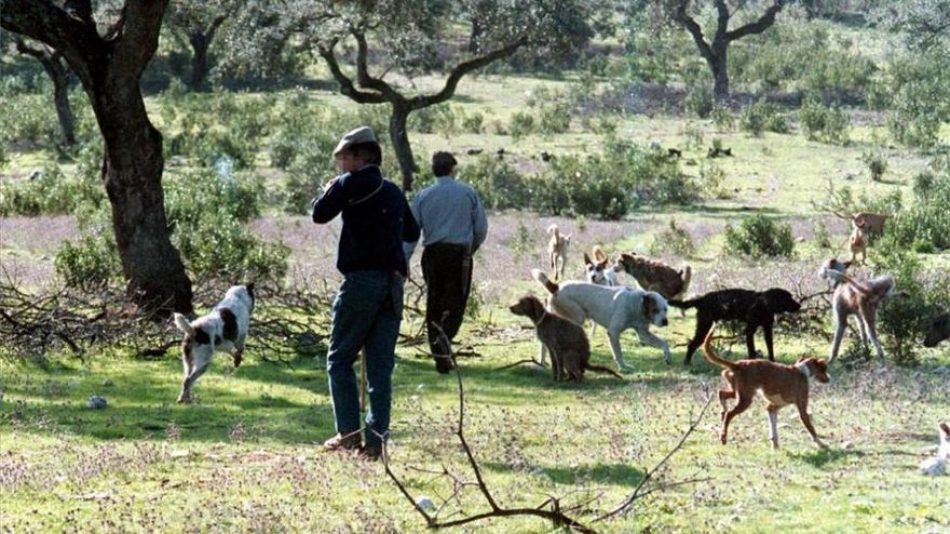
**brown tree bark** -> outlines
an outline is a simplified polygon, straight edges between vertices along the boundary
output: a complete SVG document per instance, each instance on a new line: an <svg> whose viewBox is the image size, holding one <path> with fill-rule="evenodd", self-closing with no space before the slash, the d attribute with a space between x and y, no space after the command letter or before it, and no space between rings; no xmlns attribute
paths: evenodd
<svg viewBox="0 0 950 534"><path fill-rule="evenodd" d="M78 77L91 102L104 142L103 180L112 209L114 231L129 296L146 313L175 311L192 312L192 288L179 254L172 244L164 208L164 197L161 182L163 168L162 137L149 120L139 85L141 74L157 48L159 31L168 0L130 0L125 3L119 21L102 36L91 19L89 0L70 2L69 11L59 8L48 0L1 0L0 5L0 24L3 28L43 42L62 54Z"/></svg>
<svg viewBox="0 0 950 534"><path fill-rule="evenodd" d="M75 131L75 121L68 97L71 74L69 68L64 62L60 53L43 48L31 47L19 37L15 37L17 49L20 53L32 56L40 62L53 84L54 94L54 103L65 146L71 146L76 144Z"/></svg>
<svg viewBox="0 0 950 534"><path fill-rule="evenodd" d="M734 13L730 12L725 0L714 0L714 5L717 11L716 31L711 42L707 42L700 25L687 12L691 0L679 0L674 9L673 18L676 22L690 33L702 57L706 60L714 79L714 95L717 102L726 100L730 93L728 70L728 47L732 42L748 35L762 33L774 24L776 15L783 9L786 0L773 0L772 4L760 18L735 30L728 30L729 21Z"/></svg>
<svg viewBox="0 0 950 534"><path fill-rule="evenodd" d="M415 174L418 170L414 160L406 127L409 114L413 111L447 101L453 96L463 76L494 61L511 55L529 40L524 36L516 37L504 47L482 53L474 58L458 63L450 72L441 90L436 93L411 97L404 96L383 79L370 75L367 62L368 49L365 30L358 28L351 28L350 32L357 42L356 72L357 88L352 79L343 72L337 59L335 49L338 40L332 40L328 44L319 46L318 51L327 63L333 76L340 85L340 92L358 103L389 103L392 107L389 136L400 167L405 192L412 189Z"/></svg>

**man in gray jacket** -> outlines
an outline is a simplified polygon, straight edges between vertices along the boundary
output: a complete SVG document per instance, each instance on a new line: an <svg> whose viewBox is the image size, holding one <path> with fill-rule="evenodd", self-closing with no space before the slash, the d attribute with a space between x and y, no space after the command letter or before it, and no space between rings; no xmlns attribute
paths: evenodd
<svg viewBox="0 0 950 534"><path fill-rule="evenodd" d="M472 278L472 256L484 241L487 234L487 217L478 195L471 186L459 182L453 177L457 161L450 152L436 152L432 158L432 170L437 182L420 192L411 205L412 213L422 230L424 250L421 262L427 288L426 319L429 344L438 371L443 374L453 370L450 343L460 328L470 291ZM447 344L432 322L439 324L448 339ZM414 243L407 246L406 258L410 256L415 247Z"/></svg>

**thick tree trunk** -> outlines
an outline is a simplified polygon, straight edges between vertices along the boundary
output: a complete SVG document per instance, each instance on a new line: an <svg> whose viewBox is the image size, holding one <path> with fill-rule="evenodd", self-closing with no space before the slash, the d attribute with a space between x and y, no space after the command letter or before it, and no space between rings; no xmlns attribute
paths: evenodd
<svg viewBox="0 0 950 534"><path fill-rule="evenodd" d="M727 66L728 52L728 42L715 42L712 47L713 54L707 58L707 62L711 70L714 80L714 97L716 102L722 102L728 99L730 91L728 70Z"/></svg>
<svg viewBox="0 0 950 534"><path fill-rule="evenodd" d="M471 31L469 37L468 52L473 55L478 53L480 50L480 40L484 30L483 29L479 17L473 17Z"/></svg>
<svg viewBox="0 0 950 534"><path fill-rule="evenodd" d="M55 106L64 141L67 146L76 145L75 130L75 121L68 97L69 89L69 73L68 68L62 65L58 65L58 68L54 68L48 71L52 79L54 88L54 98ZM56 60L57 64L60 62Z"/></svg>
<svg viewBox="0 0 950 534"><path fill-rule="evenodd" d="M87 88L105 143L104 182L112 208L114 233L130 298L147 313L164 313L171 310L187 313L192 312L192 288L178 251L172 246L164 206L164 197L161 180L163 170L162 137L149 121L137 79L120 72L97 76L91 89Z"/></svg>
<svg viewBox="0 0 950 534"><path fill-rule="evenodd" d="M206 89L206 82L208 74L208 52L210 41L205 35L199 32L193 32L190 36L190 41L193 51L189 86L192 91L202 91Z"/></svg>
<svg viewBox="0 0 950 534"><path fill-rule="evenodd" d="M409 114L412 110L409 106L394 103L389 130L390 137L393 147L400 169L402 175L404 192L412 189L414 173L419 169L416 166L407 133L407 122Z"/></svg>

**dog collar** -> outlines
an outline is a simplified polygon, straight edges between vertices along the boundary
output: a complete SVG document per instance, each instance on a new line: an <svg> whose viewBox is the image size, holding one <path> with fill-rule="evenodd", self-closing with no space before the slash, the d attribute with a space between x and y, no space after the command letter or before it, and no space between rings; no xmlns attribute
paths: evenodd
<svg viewBox="0 0 950 534"><path fill-rule="evenodd" d="M807 360L799 363L795 364L795 366L798 370L798 371L804 375L806 379L810 379L812 376L812 372L807 364Z"/></svg>
<svg viewBox="0 0 950 534"><path fill-rule="evenodd" d="M536 321L532 320L536 327L539 327L541 322L543 321L545 317L549 313L545 310L544 310L541 315L539 319Z"/></svg>

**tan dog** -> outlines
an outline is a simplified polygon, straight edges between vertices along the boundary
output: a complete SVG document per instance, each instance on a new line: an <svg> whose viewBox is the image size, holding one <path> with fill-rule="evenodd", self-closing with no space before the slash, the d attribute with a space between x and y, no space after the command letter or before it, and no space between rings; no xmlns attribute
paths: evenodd
<svg viewBox="0 0 950 534"><path fill-rule="evenodd" d="M852 232L849 239L849 247L851 254L851 263L857 263L863 264L866 260L866 250L868 242L865 230L860 226L854 224ZM859 263L857 257L858 254L862 255Z"/></svg>
<svg viewBox="0 0 950 534"><path fill-rule="evenodd" d="M617 271L622 271L635 278L638 283L644 290L657 292L667 299L672 299L686 293L691 280L691 267L685 264L681 270L677 271L664 263L631 253L632 254L622 253L619 258L615 267Z"/></svg>
<svg viewBox="0 0 950 534"><path fill-rule="evenodd" d="M566 262L566 255L571 239L571 235L561 235L558 226L552 223L547 229L547 233L551 235L547 249L550 261L550 266L554 273L554 278L556 282L559 278L563 278L563 274Z"/></svg>
<svg viewBox="0 0 950 534"><path fill-rule="evenodd" d="M852 218L852 224L856 227L861 228L865 233L873 235L879 235L883 234L885 222L888 217L888 215L865 212L856 213Z"/></svg>
<svg viewBox="0 0 950 534"><path fill-rule="evenodd" d="M729 424L734 417L749 408L756 393L760 392L769 403L767 407L770 425L770 437L773 448L778 448L777 423L777 413L782 407L793 404L797 407L802 422L818 446L828 448L817 435L807 410L810 380L814 379L823 383L829 382L826 363L823 359L809 358L802 358L794 365L781 364L761 359L730 361L717 356L711 346L712 329L704 340L703 349L706 359L712 363L724 368L722 376L730 388L719 390L719 398L722 408L721 416L722 424L720 439L722 444L726 444ZM737 399L737 405L731 410L727 410L727 399Z"/></svg>
<svg viewBox="0 0 950 534"><path fill-rule="evenodd" d="M894 277L890 276L882 276L866 281L857 281L837 269L824 267L821 275L838 283L832 297L832 307L836 330L828 362L833 362L837 355L846 329L848 317L853 314L858 316L858 321L862 342L866 345L869 338L874 347L880 360L884 360L884 351L878 339L876 329L876 311L885 299L896 294Z"/></svg>
<svg viewBox="0 0 950 534"><path fill-rule="evenodd" d="M534 323L538 339L551 352L552 368L555 381L569 380L582 381L585 370L592 370L611 374L622 379L621 375L608 368L590 364L590 349L589 342L582 327L571 322L546 310L542 302L536 297L528 295L519 299L517 303L510 305L509 310L514 314L527 317Z"/></svg>

